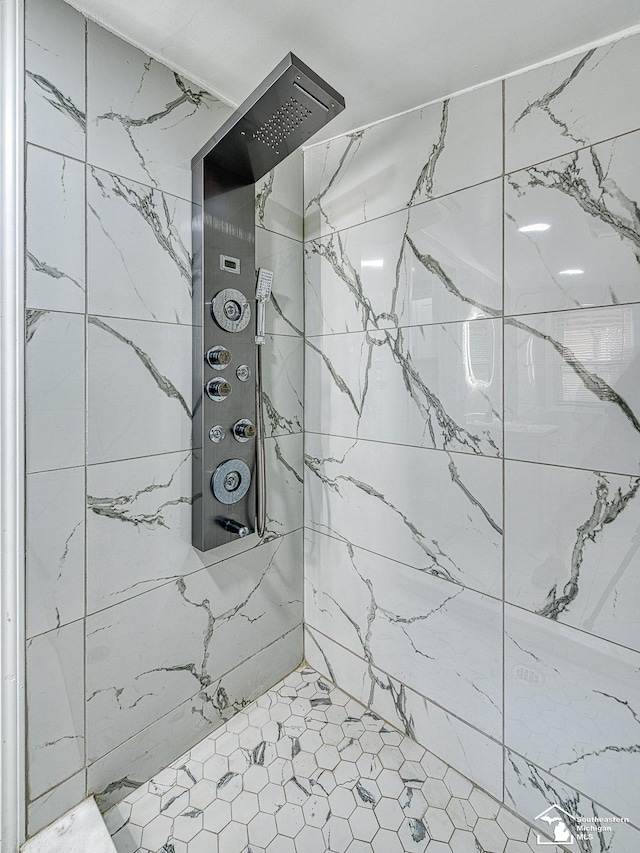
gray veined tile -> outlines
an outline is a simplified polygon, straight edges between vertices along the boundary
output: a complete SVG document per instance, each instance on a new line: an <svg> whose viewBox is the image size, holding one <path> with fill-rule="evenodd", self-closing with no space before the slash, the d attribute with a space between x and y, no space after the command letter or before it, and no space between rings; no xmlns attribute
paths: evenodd
<svg viewBox="0 0 640 853"><path fill-rule="evenodd" d="M265 414L265 431L267 436L273 436L303 432L303 372L304 344L301 338L279 335L268 335L264 351L264 391L263 398Z"/></svg>
<svg viewBox="0 0 640 853"><path fill-rule="evenodd" d="M391 676L336 643L307 624L305 628L305 659L316 669L383 718L390 722L419 744L436 753L438 757L498 798L502 797L503 775L503 754L502 746Z"/></svg>
<svg viewBox="0 0 640 853"><path fill-rule="evenodd" d="M88 773L88 791L95 794L98 805L104 811L137 789L149 778L175 760L176 755L190 748L260 695L299 664L302 657L302 626L297 626L268 647L242 663L231 672L213 681L208 689L199 693L130 739L90 765ZM132 773L131 767L136 767L136 774Z"/></svg>
<svg viewBox="0 0 640 853"><path fill-rule="evenodd" d="M78 621L30 640L27 644L27 670L29 674L27 693L28 740L27 753L29 772L29 798L33 800L84 767L84 700L83 621ZM57 701L50 701L53 695Z"/></svg>
<svg viewBox="0 0 640 853"><path fill-rule="evenodd" d="M637 58L640 36L635 35L505 80L505 150L507 171L524 167L606 139L640 127L640 106L635 95L640 79Z"/></svg>
<svg viewBox="0 0 640 853"><path fill-rule="evenodd" d="M501 462L495 459L313 434L306 434L305 460L305 523L319 532L326 532L346 541L450 581L495 595L501 596L502 572Z"/></svg>
<svg viewBox="0 0 640 853"><path fill-rule="evenodd" d="M629 305L507 318L505 329L505 455L512 458L622 473L637 474L639 470L640 428L640 402L638 326L640 322L640 305Z"/></svg>
<svg viewBox="0 0 640 853"><path fill-rule="evenodd" d="M34 636L81 618L84 614L84 527L85 479L84 468L74 468L28 475L27 480L27 585L26 589L27 607L27 636Z"/></svg>
<svg viewBox="0 0 640 853"><path fill-rule="evenodd" d="M502 295L502 184L496 180L450 194L316 240L305 243L306 329L308 335L324 334L498 316L501 312Z"/></svg>
<svg viewBox="0 0 640 853"><path fill-rule="evenodd" d="M506 462L505 525L509 532L505 545L506 599L541 616L573 626L640 651L640 629L637 618L640 594L640 478L526 463Z"/></svg>
<svg viewBox="0 0 640 853"><path fill-rule="evenodd" d="M592 853L596 850L606 850L612 853L626 853L640 846L640 832L632 826L620 823L620 815L615 815L570 786L551 776L531 762L507 749L505 755L505 803L537 828L534 838L540 833L549 833L549 825L534 819L555 803L564 810L568 828L574 837L575 847L581 853ZM631 820L632 815L621 815Z"/></svg>
<svg viewBox="0 0 640 853"><path fill-rule="evenodd" d="M508 746L577 790L586 791L598 802L615 813L633 820L639 813L640 793L635 782L639 773L638 721L640 654L507 604L505 618L505 741Z"/></svg>
<svg viewBox="0 0 640 853"><path fill-rule="evenodd" d="M454 713L464 713L465 719L492 737L500 737L502 720L501 703L502 655L501 602L451 584L321 534L310 531L305 542L307 600L304 617L308 623L371 664L398 679Z"/></svg>
<svg viewBox="0 0 640 853"><path fill-rule="evenodd" d="M502 324L496 320L478 320L450 324L306 338L306 428L311 431L492 456L500 456L502 441Z"/></svg>
<svg viewBox="0 0 640 853"><path fill-rule="evenodd" d="M258 544L257 536L252 536L204 554L191 546L192 464L190 451L138 458L89 466L87 488L87 604L89 612L94 612L147 591L168 581L234 557ZM302 527L302 434L267 439L268 506L267 539L280 537Z"/></svg>
<svg viewBox="0 0 640 853"><path fill-rule="evenodd" d="M191 158L233 111L230 107L144 53L93 23L88 22L88 161L94 165L163 190L188 200L191 196Z"/></svg>
<svg viewBox="0 0 640 853"><path fill-rule="evenodd" d="M301 531L264 544L209 568L176 580L90 616L87 621L87 707L88 747L91 760L100 757L203 690L207 690L219 678L300 623L302 615ZM131 655L131 642L142 635L145 643L136 645L136 655ZM244 629L238 632L239 621Z"/></svg>
<svg viewBox="0 0 640 853"><path fill-rule="evenodd" d="M421 108L310 148L305 156L305 239L311 239L403 208L495 177L501 173L501 85L493 84L471 92ZM474 139L473 149L469 149L468 141L471 133Z"/></svg>
<svg viewBox="0 0 640 853"><path fill-rule="evenodd" d="M191 327L169 324L95 317L89 317L88 363L88 455L90 463L101 462L189 449L191 442Z"/></svg>
<svg viewBox="0 0 640 853"><path fill-rule="evenodd" d="M633 133L509 175L505 184L505 313L513 314L640 301L640 182L636 166L640 152L640 133ZM520 231L532 225L547 226L543 231Z"/></svg>
<svg viewBox="0 0 640 853"><path fill-rule="evenodd" d="M266 313L266 329L269 334L301 336L303 332L304 326L303 306L304 302L303 265L303 248L301 243L290 238L274 233L263 228L256 227L256 268L263 267L274 271L273 289Z"/></svg>
<svg viewBox="0 0 640 853"><path fill-rule="evenodd" d="M27 472L33 472L83 465L85 460L84 437L85 404L84 399L85 384L84 379L85 326L84 316L32 309L26 312L26 420Z"/></svg>
<svg viewBox="0 0 640 853"><path fill-rule="evenodd" d="M80 159L84 159L86 119L85 112L85 18L62 0L27 0L25 20L26 134L28 141Z"/></svg>
<svg viewBox="0 0 640 853"><path fill-rule="evenodd" d="M85 204L84 165L74 160L29 145L27 156L26 212L26 267L27 307L85 313Z"/></svg>
<svg viewBox="0 0 640 853"><path fill-rule="evenodd" d="M88 311L93 314L188 324L192 324L191 247L191 205L187 201L165 194L146 186L89 166L87 171L88 213Z"/></svg>
<svg viewBox="0 0 640 853"><path fill-rule="evenodd" d="M303 240L303 152L294 152L256 184L256 226L260 226L278 234L286 235L299 241Z"/></svg>

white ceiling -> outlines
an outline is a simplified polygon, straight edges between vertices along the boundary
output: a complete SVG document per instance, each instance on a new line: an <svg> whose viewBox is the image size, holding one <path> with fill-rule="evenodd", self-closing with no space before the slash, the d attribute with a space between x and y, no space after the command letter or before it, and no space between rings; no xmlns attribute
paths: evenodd
<svg viewBox="0 0 640 853"><path fill-rule="evenodd" d="M555 56L640 23L640 0L321 0L141 0L72 0L73 6L237 106L249 94L290 49L346 97L346 111L311 141L333 136Z"/></svg>

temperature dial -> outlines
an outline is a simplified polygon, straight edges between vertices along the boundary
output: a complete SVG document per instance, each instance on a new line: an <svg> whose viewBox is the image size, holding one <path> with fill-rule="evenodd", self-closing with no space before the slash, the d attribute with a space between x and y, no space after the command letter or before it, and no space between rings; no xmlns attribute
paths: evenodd
<svg viewBox="0 0 640 853"><path fill-rule="evenodd" d="M255 437L256 431L254 426L250 420L246 419L241 419L234 424L233 429L233 434L237 441L244 443Z"/></svg>
<svg viewBox="0 0 640 853"><path fill-rule="evenodd" d="M206 355L206 359L210 367L220 370L226 367L231 361L231 353L225 347L219 346L208 349Z"/></svg>
<svg viewBox="0 0 640 853"><path fill-rule="evenodd" d="M231 394L232 388L229 382L223 379L211 379L206 383L205 388L207 394L211 400L218 402L223 400Z"/></svg>

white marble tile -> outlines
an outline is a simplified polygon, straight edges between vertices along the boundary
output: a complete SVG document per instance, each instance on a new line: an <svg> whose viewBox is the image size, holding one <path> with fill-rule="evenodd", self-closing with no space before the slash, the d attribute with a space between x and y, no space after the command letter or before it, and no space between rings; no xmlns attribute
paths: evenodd
<svg viewBox="0 0 640 853"><path fill-rule="evenodd" d="M309 149L305 156L305 240L401 209L407 206L493 178L500 174L502 166L501 134L502 130L502 101L500 84L493 84L469 93L406 113ZM473 147L467 144L473 135Z"/></svg>
<svg viewBox="0 0 640 853"><path fill-rule="evenodd" d="M308 532L305 542L305 621L366 660L454 713L464 712L465 719L493 737L501 737L501 706L502 655L501 602L461 588L408 567L318 533Z"/></svg>
<svg viewBox="0 0 640 853"><path fill-rule="evenodd" d="M275 642L238 666L222 678L215 678L207 688L89 766L88 775L88 786L103 811L118 802L185 751L196 744L200 739L231 717L298 665L302 658L303 639L301 626L297 626Z"/></svg>
<svg viewBox="0 0 640 853"><path fill-rule="evenodd" d="M622 853L638 849L640 845L640 831L634 827L615 821L622 816L612 814L596 802L543 771L538 767L510 750L505 750L505 803L538 829L535 835L549 832L549 825L534 819L556 803L563 811L575 845L568 849L589 853L600 850Z"/></svg>
<svg viewBox="0 0 640 853"><path fill-rule="evenodd" d="M90 463L108 461L188 449L191 443L191 327L169 324L95 317L90 316L88 333L88 457Z"/></svg>
<svg viewBox="0 0 640 853"><path fill-rule="evenodd" d="M84 769L58 785L34 801L27 804L27 833L30 837L55 820L85 798L85 771Z"/></svg>
<svg viewBox="0 0 640 853"><path fill-rule="evenodd" d="M498 457L502 443L502 328L499 320L478 320L434 326L423 326L307 338L305 379L306 383L305 426L311 431Z"/></svg>
<svg viewBox="0 0 640 853"><path fill-rule="evenodd" d="M502 798L502 746L468 725L374 666L369 664L308 625L305 629L305 656L310 665L409 736L477 784L498 798Z"/></svg>
<svg viewBox="0 0 640 853"><path fill-rule="evenodd" d="M536 464L508 462L506 466L505 495L505 527L509 532L505 542L506 599L546 618L573 626L640 651L640 626L636 617L640 603L640 479Z"/></svg>
<svg viewBox="0 0 640 853"><path fill-rule="evenodd" d="M365 223L305 244L306 332L310 335L469 319L500 315L502 299L502 183L495 180Z"/></svg>
<svg viewBox="0 0 640 853"><path fill-rule="evenodd" d="M158 586L171 578L177 578L232 557L259 544L255 535L204 554L191 546L192 461L189 451L89 466L87 490L88 527L87 538L87 605L90 613L102 609ZM268 475L267 538L274 538L302 527L302 434L266 439Z"/></svg>
<svg viewBox="0 0 640 853"><path fill-rule="evenodd" d="M637 705L640 699L640 688L637 675L640 668L640 654L508 605L505 617L505 744L578 790L588 792L595 800L622 817L637 818L640 807L640 790L635 783L639 773Z"/></svg>
<svg viewBox="0 0 640 853"><path fill-rule="evenodd" d="M84 766L84 700L83 621L78 621L27 641L26 664L29 675L27 689L27 714L28 730L27 751L29 800L34 799L74 774Z"/></svg>
<svg viewBox="0 0 640 853"><path fill-rule="evenodd" d="M62 0L29 0L26 4L25 26L26 104L26 136L28 141L80 159L84 159L86 121L85 108L85 18Z"/></svg>
<svg viewBox="0 0 640 853"><path fill-rule="evenodd" d="M191 206L189 202L160 192L144 185L89 167L87 171L88 215L88 311L92 314L188 324L192 324L191 245Z"/></svg>
<svg viewBox="0 0 640 853"><path fill-rule="evenodd" d="M299 531L273 541L90 616L87 623L87 718L89 754L91 761L102 756L197 693L210 687L213 682L300 623L302 612L301 536ZM136 637L145 637L145 644L139 644L135 655L129 654Z"/></svg>
<svg viewBox="0 0 640 853"><path fill-rule="evenodd" d="M303 240L303 152L297 151L290 155L256 184L256 226L261 226L272 232L291 237L299 241Z"/></svg>
<svg viewBox="0 0 640 853"><path fill-rule="evenodd" d="M505 313L513 314L640 301L640 219L637 212L640 201L640 180L636 166L640 153L640 133L633 133L509 175L505 183ZM519 231L532 225L547 225L544 231ZM576 274L568 274L567 270L577 270Z"/></svg>
<svg viewBox="0 0 640 853"><path fill-rule="evenodd" d="M502 580L501 503L501 462L494 459L312 434L307 434L305 452L305 522L308 526L451 581L500 596Z"/></svg>
<svg viewBox="0 0 640 853"><path fill-rule="evenodd" d="M304 361L304 344L301 338L279 335L267 335L264 354L264 385L263 398L265 414L265 432L268 437L303 432L303 409L304 383L303 379Z"/></svg>
<svg viewBox="0 0 640 853"><path fill-rule="evenodd" d="M82 316L33 309L26 312L26 419L27 471L31 472L83 465L85 459L84 436L85 405L84 400L84 360L85 322Z"/></svg>
<svg viewBox="0 0 640 853"><path fill-rule="evenodd" d="M26 303L27 307L84 313L85 308L85 244L84 215L85 206L84 166L75 160L63 157L30 145L27 155L26 212Z"/></svg>
<svg viewBox="0 0 640 853"><path fill-rule="evenodd" d="M274 272L273 287L270 301L267 306L266 317L266 331L271 334L300 336L303 332L304 324L303 308L304 298L303 271L303 248L301 243L290 238L274 233L258 226L256 232L256 268L264 267Z"/></svg>
<svg viewBox="0 0 640 853"><path fill-rule="evenodd" d="M85 853L89 850L93 853L117 853L115 847L94 799L89 798L73 808L36 836L28 840L22 849L26 853L58 853L63 850L67 853Z"/></svg>
<svg viewBox="0 0 640 853"><path fill-rule="evenodd" d="M191 198L191 159L234 110L152 58L92 22L88 22L88 97L87 116L88 138L88 161L93 165L158 188L187 200Z"/></svg>
<svg viewBox="0 0 640 853"><path fill-rule="evenodd" d="M640 400L638 327L640 323L640 305L571 311L507 319L505 329L505 457L631 474L637 474L640 468Z"/></svg>
<svg viewBox="0 0 640 853"><path fill-rule="evenodd" d="M85 468L73 468L35 474L27 476L27 553L26 565L27 637L40 634L81 618L84 614Z"/></svg>
<svg viewBox="0 0 640 853"><path fill-rule="evenodd" d="M640 105L635 95L640 79L640 66L637 61L640 36L635 35L505 80L505 150L507 171L527 166L606 139L640 127Z"/></svg>

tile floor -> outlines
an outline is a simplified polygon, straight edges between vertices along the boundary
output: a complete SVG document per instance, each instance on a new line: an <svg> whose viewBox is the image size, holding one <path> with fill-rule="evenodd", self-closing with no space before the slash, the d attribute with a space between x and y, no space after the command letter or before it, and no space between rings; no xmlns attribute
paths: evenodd
<svg viewBox="0 0 640 853"><path fill-rule="evenodd" d="M536 848L534 835L527 825L453 769L307 667L301 667L108 812L105 819L119 853L371 853L529 853Z"/></svg>

